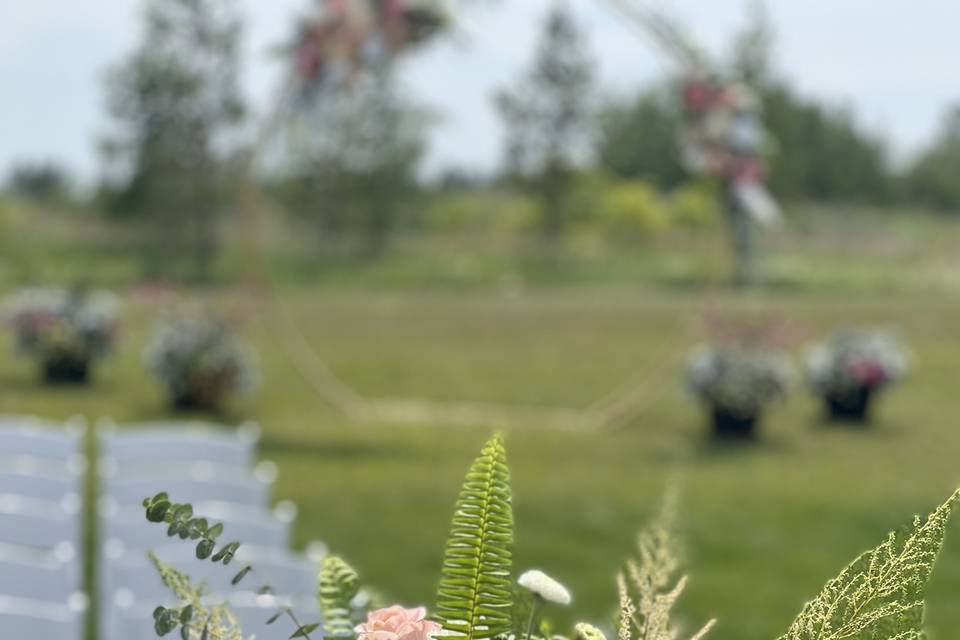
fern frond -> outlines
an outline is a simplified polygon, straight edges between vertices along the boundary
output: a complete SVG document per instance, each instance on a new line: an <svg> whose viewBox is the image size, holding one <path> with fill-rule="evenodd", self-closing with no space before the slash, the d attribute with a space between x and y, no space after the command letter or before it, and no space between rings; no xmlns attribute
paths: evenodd
<svg viewBox="0 0 960 640"><path fill-rule="evenodd" d="M781 640L912 640L923 638L924 596L929 578L943 542L947 526L954 507L960 498L958 491L924 521L916 516L912 527L905 531L891 533L884 542L874 549L863 554L843 570L840 575L828 582L821 594L807 604Z"/></svg>
<svg viewBox="0 0 960 640"><path fill-rule="evenodd" d="M671 618L673 608L686 586L687 576L675 577L680 565L680 555L674 530L676 511L676 494L673 489L666 493L660 514L647 528L641 531L637 538L638 558L627 560L625 574L618 575L618 589L620 596L620 608L619 631L620 640L631 640L632 632L637 631L636 640L674 640L679 635ZM699 640L712 628L715 621L711 620L690 639ZM627 576L636 596L636 601L632 601Z"/></svg>
<svg viewBox="0 0 960 640"><path fill-rule="evenodd" d="M182 607L191 609L192 614L186 624L189 639L207 638L209 640L244 640L239 623L226 604L207 605L204 601L205 591L203 585L193 585L186 574L163 562L154 554L150 552L149 557L165 585L180 602Z"/></svg>
<svg viewBox="0 0 960 640"><path fill-rule="evenodd" d="M468 473L457 502L450 535L446 547L435 613L445 630L468 640L485 640L510 631L512 622L511 580L513 532L512 502L509 475L502 438L497 434L488 442Z"/></svg>
<svg viewBox="0 0 960 640"><path fill-rule="evenodd" d="M359 577L356 571L341 558L336 556L325 556L322 562L319 574L319 603L323 617L326 635L340 637L353 635L353 623L351 617L351 603L359 591Z"/></svg>

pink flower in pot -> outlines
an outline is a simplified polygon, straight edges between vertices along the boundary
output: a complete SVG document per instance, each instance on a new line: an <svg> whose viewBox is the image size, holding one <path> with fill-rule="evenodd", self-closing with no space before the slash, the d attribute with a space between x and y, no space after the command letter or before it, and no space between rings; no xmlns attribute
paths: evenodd
<svg viewBox="0 0 960 640"><path fill-rule="evenodd" d="M885 382L887 377L886 372L879 362L871 360L859 360L850 364L850 371L854 379L864 386L871 387L879 386Z"/></svg>

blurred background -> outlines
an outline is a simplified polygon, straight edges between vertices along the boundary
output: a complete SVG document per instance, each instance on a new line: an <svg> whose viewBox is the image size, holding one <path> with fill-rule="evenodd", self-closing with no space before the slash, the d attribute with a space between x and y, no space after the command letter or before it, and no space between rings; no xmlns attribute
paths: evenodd
<svg viewBox="0 0 960 640"><path fill-rule="evenodd" d="M114 345L88 385L45 385L9 330L0 354L0 413L139 422L172 416L261 425L260 455L278 464L276 496L297 502L296 542L319 539L351 561L367 583L406 605L431 604L452 509L464 471L492 430L505 431L515 486L518 569L541 568L570 586L575 601L557 620L609 620L616 606L614 576L672 477L683 486L679 519L692 583L679 609L692 624L716 615L715 637L748 640L779 636L806 601L855 554L956 488L959 396L952 390L960 367L960 86L956 71L960 6L947 0L825 1L450 0L442 2L193 0L10 3L0 14L0 294L26 289L109 290L119 301ZM256 379L236 385L252 392L218 404L168 402L144 365L158 372L155 327L174 309L214 318L248 348ZM908 374L875 401L866 426L828 421L806 349L848 328L881 328L901 343ZM798 363L778 402L752 401L753 437L717 441L717 399L687 366L697 345L769 352ZM929 621L935 635L960 627L960 535L951 534L931 591Z"/></svg>

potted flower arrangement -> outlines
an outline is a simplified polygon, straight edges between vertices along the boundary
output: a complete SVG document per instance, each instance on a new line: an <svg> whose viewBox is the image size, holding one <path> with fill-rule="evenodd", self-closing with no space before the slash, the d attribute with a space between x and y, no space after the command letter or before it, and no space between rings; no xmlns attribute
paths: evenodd
<svg viewBox="0 0 960 640"><path fill-rule="evenodd" d="M219 411L230 396L245 395L256 386L258 375L252 350L238 339L224 323L205 317L185 315L169 319L157 329L145 352L146 366L166 388L172 408L180 410Z"/></svg>
<svg viewBox="0 0 960 640"><path fill-rule="evenodd" d="M848 330L837 333L829 340L810 349L807 359L807 377L811 387L823 400L828 415L834 420L864 423L868 420L871 404L877 393L899 379L906 373L908 366L907 356L897 340L890 334L878 331Z"/></svg>
<svg viewBox="0 0 960 640"><path fill-rule="evenodd" d="M106 355L112 347L117 329L118 303L116 297L106 292L90 292L79 289L69 290L50 288L25 289L7 300L5 316L13 329L18 350L38 360L44 380L51 383L83 383L88 380L92 363Z"/></svg>
<svg viewBox="0 0 960 640"><path fill-rule="evenodd" d="M695 350L689 359L686 375L689 388L709 409L714 432L717 437L749 438L754 436L763 411L770 404L785 397L793 378L793 370L789 360L778 352L755 346L732 345L712 348L705 347Z"/></svg>

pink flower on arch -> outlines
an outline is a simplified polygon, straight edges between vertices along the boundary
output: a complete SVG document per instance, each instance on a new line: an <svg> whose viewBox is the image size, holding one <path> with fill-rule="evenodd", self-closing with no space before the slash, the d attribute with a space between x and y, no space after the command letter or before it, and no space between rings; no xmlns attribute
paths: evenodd
<svg viewBox="0 0 960 640"><path fill-rule="evenodd" d="M438 623L426 620L426 608L405 609L397 604L387 608L369 612L367 622L356 626L354 630L358 635L360 640L429 640L434 635L440 632L443 628Z"/></svg>

